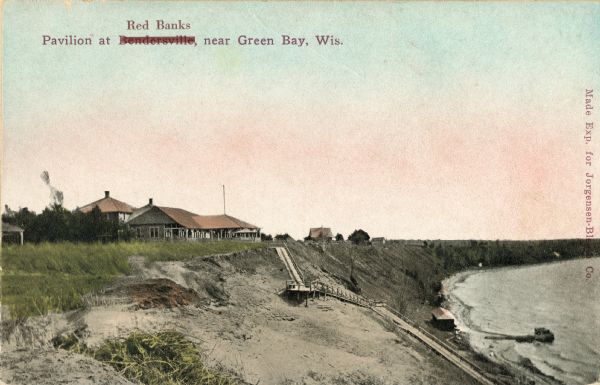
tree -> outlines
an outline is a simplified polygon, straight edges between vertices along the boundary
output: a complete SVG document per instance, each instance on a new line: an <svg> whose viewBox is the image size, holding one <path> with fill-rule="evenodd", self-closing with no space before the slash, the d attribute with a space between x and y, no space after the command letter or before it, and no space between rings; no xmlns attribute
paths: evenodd
<svg viewBox="0 0 600 385"><path fill-rule="evenodd" d="M54 204L49 207L45 208L41 214L37 216L34 227L34 232L37 236L36 242L44 241L55 242L67 240L72 240L73 236L71 221L72 213L58 204Z"/></svg>
<svg viewBox="0 0 600 385"><path fill-rule="evenodd" d="M293 240L293 238L287 233L283 234L277 234L275 237L276 240L280 240L284 241Z"/></svg>
<svg viewBox="0 0 600 385"><path fill-rule="evenodd" d="M367 243L370 239L370 237L368 233L361 229L357 230L355 230L348 238L348 240L357 245Z"/></svg>
<svg viewBox="0 0 600 385"><path fill-rule="evenodd" d="M127 239L127 233L124 225L115 222L108 219L102 214L97 206L92 209L92 211L84 214L78 211L74 212L72 216L71 226L72 230L72 236L73 240L87 242L118 240L122 236Z"/></svg>
<svg viewBox="0 0 600 385"><path fill-rule="evenodd" d="M115 222L103 216L96 206L90 213L72 212L58 204L54 204L49 207L45 208L41 214L37 215L26 208L23 208L16 212L7 210L6 214L2 215L2 220L24 228L24 240L28 242L59 242L63 241L82 242L113 241L120 239L127 239L129 235L124 224Z"/></svg>
<svg viewBox="0 0 600 385"><path fill-rule="evenodd" d="M25 230L24 235L24 240L29 241L33 240L34 233L31 232L37 217L36 213L32 211L29 211L27 207L21 208L17 211L12 211L7 206L6 213L2 215L2 221L7 223L21 227Z"/></svg>
<svg viewBox="0 0 600 385"><path fill-rule="evenodd" d="M338 233L337 233L335 237L336 241L343 241L344 239L342 234Z"/></svg>
<svg viewBox="0 0 600 385"><path fill-rule="evenodd" d="M272 235L268 234L261 233L260 238L261 236L261 241L272 241L273 239Z"/></svg>

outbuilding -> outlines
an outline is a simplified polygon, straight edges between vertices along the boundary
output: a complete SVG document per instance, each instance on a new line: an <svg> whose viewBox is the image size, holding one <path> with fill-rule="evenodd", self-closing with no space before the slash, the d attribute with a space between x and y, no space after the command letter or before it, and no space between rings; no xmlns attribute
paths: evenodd
<svg viewBox="0 0 600 385"><path fill-rule="evenodd" d="M327 228L322 226L321 227L315 228L310 228L308 238L312 240L319 241L324 241L322 240L331 241L333 238L333 234L331 228Z"/></svg>
<svg viewBox="0 0 600 385"><path fill-rule="evenodd" d="M24 231L21 227L4 222L2 222L2 241L8 243L17 243L22 245L24 240Z"/></svg>
<svg viewBox="0 0 600 385"><path fill-rule="evenodd" d="M452 330L456 327L454 317L450 311L441 307L437 307L432 310L432 323L437 327L443 330Z"/></svg>

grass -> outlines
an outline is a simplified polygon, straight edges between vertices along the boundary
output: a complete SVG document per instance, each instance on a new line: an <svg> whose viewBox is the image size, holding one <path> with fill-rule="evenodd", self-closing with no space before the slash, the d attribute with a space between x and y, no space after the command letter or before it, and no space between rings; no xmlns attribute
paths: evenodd
<svg viewBox="0 0 600 385"><path fill-rule="evenodd" d="M146 257L148 261L178 261L200 256L223 254L264 247L261 243L247 243L231 241L214 241L210 242L139 242L100 244L51 243L16 245L3 245L2 250L1 271L2 305L8 308L12 318L23 318L28 316L45 314L49 312L72 310L82 306L82 295L99 290L117 278L130 272L127 256L140 255Z"/></svg>
<svg viewBox="0 0 600 385"><path fill-rule="evenodd" d="M89 355L98 360L109 364L125 377L133 382L149 385L180 385L187 384L210 385L234 385L238 382L228 375L209 369L203 364L200 353L197 348L180 333L175 331L164 331L155 333L134 332L124 339L106 341L100 346L96 348L89 348L84 344L80 343L76 336L68 336L53 340L55 346L68 350Z"/></svg>

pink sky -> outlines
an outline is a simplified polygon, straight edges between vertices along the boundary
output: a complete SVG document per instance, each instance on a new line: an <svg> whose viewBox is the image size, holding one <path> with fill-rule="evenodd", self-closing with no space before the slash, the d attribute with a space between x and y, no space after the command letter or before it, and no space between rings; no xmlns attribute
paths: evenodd
<svg viewBox="0 0 600 385"><path fill-rule="evenodd" d="M395 238L464 238L511 239L578 237L583 235L584 184L583 91L600 80L598 57L586 50L594 36L582 32L599 7L575 7L569 16L550 6L541 14L529 6L512 4L493 17L484 9L456 5L435 11L448 18L435 27L422 22L441 15L423 16L415 3L407 6L379 4L369 20L354 8L340 9L331 23L326 23L316 8L294 20L295 9L258 4L259 11L246 18L248 9L240 6L232 11L230 23L211 23L210 16L223 14L217 4L178 4L198 36L249 33L277 36L290 28L308 35L327 30L344 38L345 45L336 51L320 48L222 48L39 47L40 34L90 31L115 36L123 32L123 17L152 18L165 13L160 7L146 12L127 4L114 8L94 28L88 23L104 6L66 10L56 6L36 13L14 4L5 13L5 56L9 61L4 76L4 146L2 200L12 208L26 206L39 212L48 202L49 191L38 175L48 169L53 184L65 193L65 207L74 208L100 198L107 189L116 198L140 207L152 196L156 204L184 208L199 214L219 213L222 209L221 184L226 184L228 213L263 227L266 232L306 236L309 227L324 225L344 235L359 227L373 235ZM25 15L41 24L25 30L16 23ZM56 24L48 25L40 21L51 12Z"/></svg>

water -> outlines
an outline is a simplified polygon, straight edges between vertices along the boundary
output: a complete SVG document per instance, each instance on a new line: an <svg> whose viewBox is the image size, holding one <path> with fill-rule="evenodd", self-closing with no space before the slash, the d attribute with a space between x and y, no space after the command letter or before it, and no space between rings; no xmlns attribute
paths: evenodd
<svg viewBox="0 0 600 385"><path fill-rule="evenodd" d="M600 257L516 268L505 268L475 272L460 273L450 278L446 284L450 291L450 307L457 318L458 327L466 332L474 349L501 362L517 365L527 359L539 370L570 385L590 384L600 379ZM490 340L483 338L491 333L518 335L532 334L535 327L548 327L556 336L553 344L536 343L521 343L503 340ZM585 269L590 264L595 270L591 279L585 279Z"/></svg>

